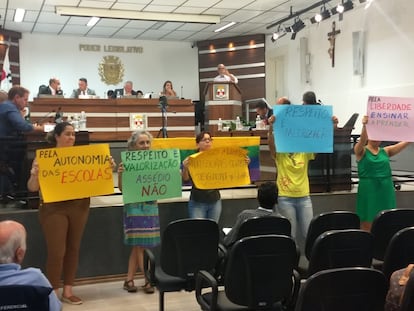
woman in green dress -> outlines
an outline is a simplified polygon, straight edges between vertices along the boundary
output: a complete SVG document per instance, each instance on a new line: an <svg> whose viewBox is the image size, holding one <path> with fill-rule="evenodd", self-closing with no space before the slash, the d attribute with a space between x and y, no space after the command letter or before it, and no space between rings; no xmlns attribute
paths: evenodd
<svg viewBox="0 0 414 311"><path fill-rule="evenodd" d="M394 186L392 178L392 172L390 164L390 158L403 150L409 143L407 142L400 142L396 144L384 147L380 147L381 141L376 141L368 139L366 128L368 117L364 116L362 122L363 126L359 141L354 148L357 163L359 180L357 199L357 206L356 211L361 221L361 228L365 230L370 231L373 219L380 211L388 209L396 208L396 199Z"/></svg>

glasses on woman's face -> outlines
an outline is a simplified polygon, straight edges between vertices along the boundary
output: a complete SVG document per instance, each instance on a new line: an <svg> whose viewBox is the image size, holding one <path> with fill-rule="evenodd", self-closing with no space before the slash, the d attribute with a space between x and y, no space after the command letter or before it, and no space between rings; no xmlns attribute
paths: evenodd
<svg viewBox="0 0 414 311"><path fill-rule="evenodd" d="M209 138L204 138L200 141L203 142L212 142L213 139L211 137Z"/></svg>

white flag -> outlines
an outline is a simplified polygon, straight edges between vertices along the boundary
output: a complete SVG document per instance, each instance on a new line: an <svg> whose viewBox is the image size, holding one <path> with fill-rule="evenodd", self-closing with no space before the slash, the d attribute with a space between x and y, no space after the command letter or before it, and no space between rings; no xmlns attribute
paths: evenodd
<svg viewBox="0 0 414 311"><path fill-rule="evenodd" d="M7 49L3 63L3 67L1 75L1 78L0 89L7 91L12 87L12 79L10 66L9 57L9 51L10 47Z"/></svg>

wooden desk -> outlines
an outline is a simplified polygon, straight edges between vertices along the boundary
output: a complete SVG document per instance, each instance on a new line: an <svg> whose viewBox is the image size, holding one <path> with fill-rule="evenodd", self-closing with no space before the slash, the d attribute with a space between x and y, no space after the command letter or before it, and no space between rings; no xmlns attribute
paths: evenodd
<svg viewBox="0 0 414 311"><path fill-rule="evenodd" d="M36 98L30 103L31 117L32 123L42 119L45 122L54 120L55 112L60 109L64 114L64 120L69 115L80 114L81 111L85 111L87 116L87 129L89 133L89 139L92 141L126 141L133 130L130 127L130 113L134 113L145 114L148 119L147 129L156 137L163 124L161 111L158 98L150 99L129 98L117 99L76 99L54 98ZM168 137L195 137L195 132L194 107L191 100L187 99L168 99L168 105L166 115Z"/></svg>

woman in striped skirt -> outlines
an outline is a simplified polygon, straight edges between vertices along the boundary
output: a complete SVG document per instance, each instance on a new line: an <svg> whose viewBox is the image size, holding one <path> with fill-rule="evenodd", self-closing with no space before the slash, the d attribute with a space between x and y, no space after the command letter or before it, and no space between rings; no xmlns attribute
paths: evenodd
<svg viewBox="0 0 414 311"><path fill-rule="evenodd" d="M124 283L123 288L129 292L135 292L139 289L134 285L134 276L138 268L143 272L144 268L143 257L145 248L151 248L157 246L160 242L160 229L158 211L158 206L156 201L129 203L124 205L123 219L124 233L124 244L132 246L128 264L128 269L127 278ZM146 150L150 149L153 137L148 131L135 131L128 141L128 150ZM118 168L118 187L122 192L122 174L124 170L124 166L121 162ZM146 278L145 285L141 287L145 293L154 293L154 289Z"/></svg>

